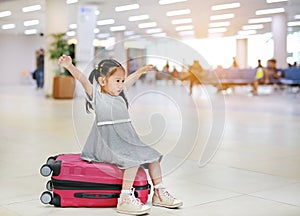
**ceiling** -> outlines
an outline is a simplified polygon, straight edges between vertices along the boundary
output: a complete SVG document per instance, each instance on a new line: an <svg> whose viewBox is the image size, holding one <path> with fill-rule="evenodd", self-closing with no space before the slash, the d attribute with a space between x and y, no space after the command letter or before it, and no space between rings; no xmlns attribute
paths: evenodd
<svg viewBox="0 0 300 216"><path fill-rule="evenodd" d="M77 9L79 4L94 4L98 6L100 13L97 17L97 20L108 19L115 19L114 25L98 26L100 33L111 33L109 27L119 25L126 25L126 31L133 31L135 35L143 35L147 34L145 29L138 28L138 24L144 22L157 22L156 28L161 28L163 33L170 37L177 38L182 38L175 29L176 27L186 25L192 25L194 33L191 37L200 38L204 38L209 36L209 22L221 22L219 21L210 21L210 16L215 15L233 13L235 18L220 21L229 21L231 25L227 27L226 32L222 33L222 36L235 36L242 29L244 25L249 25L248 20L255 18L269 17L273 15L256 15L254 11L264 9L281 7L285 9L288 21L299 21L293 17L300 14L300 0L289 0L286 2L266 4L266 0L188 0L184 2L165 5L158 4L159 0L79 0L79 3L69 4L67 14L68 14L69 24L76 23L76 17ZM37 34L43 33L45 28L45 0L0 0L0 11L10 10L12 15L0 18L0 26L12 23L16 24L16 28L7 30L0 29L0 34L24 34L24 30L33 28L37 29ZM220 11L214 11L210 8L215 5L225 4L235 2L240 2L240 8L228 9ZM139 8L135 10L119 12L115 12L115 7L122 5L133 4L138 2ZM186 15L182 15L170 17L165 15L169 11L178 10L181 9L190 9L191 13ZM38 11L27 13L21 11L22 7L41 3L42 9ZM129 22L127 17L142 14L149 14L149 20ZM192 18L192 23L188 24L175 25L170 22L174 19L181 19L183 18ZM37 25L24 28L23 21L37 19L41 22ZM271 32L271 23L264 23L263 29L257 30L257 34ZM300 31L300 26L286 28L291 32Z"/></svg>

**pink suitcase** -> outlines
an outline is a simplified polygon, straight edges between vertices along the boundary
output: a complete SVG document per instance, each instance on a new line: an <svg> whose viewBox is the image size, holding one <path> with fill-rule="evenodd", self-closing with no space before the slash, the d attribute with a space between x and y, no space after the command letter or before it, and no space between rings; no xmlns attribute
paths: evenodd
<svg viewBox="0 0 300 216"><path fill-rule="evenodd" d="M41 167L40 172L43 176L49 176L52 172L51 180L47 182L46 188L49 190L43 193L40 198L41 202L45 204L51 204L57 207L112 207L117 205L117 199L121 191L123 173L124 172L114 165L105 163L91 163L84 161L80 158L80 154L64 154L48 158L47 163ZM138 171L136 178L134 182L135 194L143 203L147 202L149 191L150 193L150 186L147 180L147 176L144 169L140 168Z"/></svg>

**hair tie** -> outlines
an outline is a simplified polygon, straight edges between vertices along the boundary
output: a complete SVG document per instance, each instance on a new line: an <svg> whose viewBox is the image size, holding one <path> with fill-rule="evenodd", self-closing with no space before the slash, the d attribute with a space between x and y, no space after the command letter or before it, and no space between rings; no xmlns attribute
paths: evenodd
<svg viewBox="0 0 300 216"><path fill-rule="evenodd" d="M95 70L98 70L98 65L95 65Z"/></svg>

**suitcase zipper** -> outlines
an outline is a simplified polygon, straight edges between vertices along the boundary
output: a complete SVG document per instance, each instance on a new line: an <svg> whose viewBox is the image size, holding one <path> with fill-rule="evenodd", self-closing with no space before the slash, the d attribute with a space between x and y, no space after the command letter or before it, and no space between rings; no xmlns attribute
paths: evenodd
<svg viewBox="0 0 300 216"><path fill-rule="evenodd" d="M75 181L67 180L57 180L52 178L52 180L53 188L61 190L121 190L122 188L121 184L106 184L102 183L86 182ZM147 183L146 185L140 186L134 186L135 190L149 190L151 186Z"/></svg>

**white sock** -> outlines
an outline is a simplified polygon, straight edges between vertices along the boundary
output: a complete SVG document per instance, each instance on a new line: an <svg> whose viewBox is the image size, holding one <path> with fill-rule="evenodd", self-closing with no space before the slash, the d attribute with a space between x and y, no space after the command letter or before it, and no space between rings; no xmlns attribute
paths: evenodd
<svg viewBox="0 0 300 216"><path fill-rule="evenodd" d="M131 195L132 194L132 190L121 190L121 194L127 195Z"/></svg>
<svg viewBox="0 0 300 216"><path fill-rule="evenodd" d="M155 189L165 189L166 188L164 184L162 182L154 186Z"/></svg>

